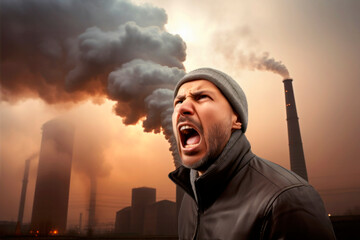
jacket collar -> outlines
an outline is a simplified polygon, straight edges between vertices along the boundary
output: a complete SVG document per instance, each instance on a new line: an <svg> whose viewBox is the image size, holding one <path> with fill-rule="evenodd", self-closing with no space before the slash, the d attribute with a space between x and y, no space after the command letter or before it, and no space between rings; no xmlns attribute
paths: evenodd
<svg viewBox="0 0 360 240"><path fill-rule="evenodd" d="M225 188L226 186L233 177L251 158L255 156L251 151L250 145L245 135L239 130L233 131L233 133L223 151L215 162L198 178L193 178L194 174L189 172L196 170L191 170L182 166L181 166L169 174L170 179L185 190L197 203L200 211L204 211L212 205ZM196 198L192 186L191 179L193 179L193 185L196 192Z"/></svg>

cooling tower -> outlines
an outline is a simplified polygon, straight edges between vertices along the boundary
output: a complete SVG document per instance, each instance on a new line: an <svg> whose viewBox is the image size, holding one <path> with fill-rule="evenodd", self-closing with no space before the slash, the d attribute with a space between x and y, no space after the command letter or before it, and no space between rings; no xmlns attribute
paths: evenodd
<svg viewBox="0 0 360 240"><path fill-rule="evenodd" d="M286 110L287 116L288 135L289 147L290 158L291 170L306 180L308 180L303 148L301 137L299 124L294 95L292 84L292 78L283 80L285 91Z"/></svg>
<svg viewBox="0 0 360 240"><path fill-rule="evenodd" d="M74 127L69 123L63 120L55 119L44 124L42 128L42 138L37 176L32 214L31 227L32 231L40 235L46 235L54 233L59 234L65 234L67 217L70 180L74 133Z"/></svg>

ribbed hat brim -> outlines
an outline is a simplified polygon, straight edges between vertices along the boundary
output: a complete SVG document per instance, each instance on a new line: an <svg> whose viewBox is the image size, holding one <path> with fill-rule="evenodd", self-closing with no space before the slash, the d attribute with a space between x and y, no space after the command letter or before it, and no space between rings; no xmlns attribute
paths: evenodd
<svg viewBox="0 0 360 240"><path fill-rule="evenodd" d="M199 68L188 73L178 82L174 90L174 98L175 98L180 87L184 83L196 80L207 80L211 82L216 86L217 86L222 93L228 101L234 110L238 115L242 124L242 131L245 132L247 128L248 120L248 107L246 98L245 94L239 84L232 78L228 75L218 70L210 68Z"/></svg>

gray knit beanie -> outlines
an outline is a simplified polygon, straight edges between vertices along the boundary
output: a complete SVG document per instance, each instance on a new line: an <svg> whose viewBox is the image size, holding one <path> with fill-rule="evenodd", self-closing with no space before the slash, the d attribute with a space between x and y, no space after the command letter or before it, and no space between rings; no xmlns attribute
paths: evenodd
<svg viewBox="0 0 360 240"><path fill-rule="evenodd" d="M222 93L228 101L234 110L238 115L242 124L242 131L245 132L247 127L248 119L248 110L246 97L243 91L237 82L232 78L226 74L218 70L213 69L209 68L199 68L188 73L178 82L175 88L174 93L174 99L181 85L187 82L197 80L207 80L213 83Z"/></svg>

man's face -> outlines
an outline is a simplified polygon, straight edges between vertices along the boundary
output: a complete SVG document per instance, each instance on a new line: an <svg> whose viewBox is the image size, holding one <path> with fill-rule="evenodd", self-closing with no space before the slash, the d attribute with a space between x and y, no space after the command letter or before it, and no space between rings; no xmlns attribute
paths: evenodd
<svg viewBox="0 0 360 240"><path fill-rule="evenodd" d="M196 80L190 82L184 83L180 88L174 100L174 111L172 117L173 129L177 142L182 164L187 167L196 169L202 172L211 164L222 151L229 139L233 129L240 129L241 125L227 100L216 86L207 80Z"/></svg>

